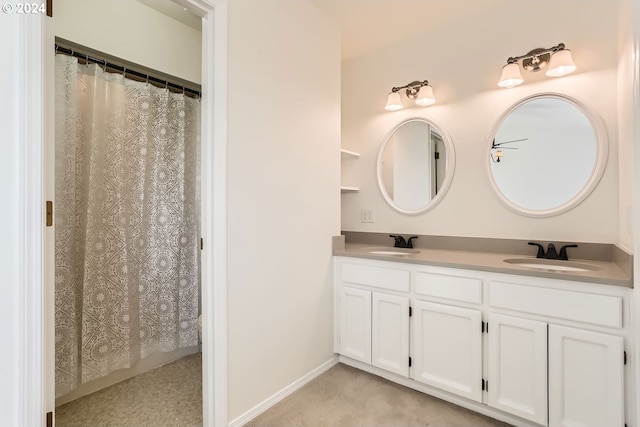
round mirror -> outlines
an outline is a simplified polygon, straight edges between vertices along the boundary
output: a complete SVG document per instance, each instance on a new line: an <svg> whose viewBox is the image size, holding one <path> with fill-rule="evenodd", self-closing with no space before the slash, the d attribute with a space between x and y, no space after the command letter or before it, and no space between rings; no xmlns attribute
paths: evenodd
<svg viewBox="0 0 640 427"><path fill-rule="evenodd" d="M391 133L381 146L378 157L377 166L378 184L385 200L396 210L402 213L412 215L423 213L433 208L443 197L451 183L455 164L455 156L452 141L440 128L430 121L419 118L413 118L400 123Z"/></svg>
<svg viewBox="0 0 640 427"><path fill-rule="evenodd" d="M604 130L600 120L576 100L557 94L541 94L524 99L508 110L498 122L490 137L488 161L490 179L497 193L506 206L521 214L540 217L556 215L571 209L584 200L596 186L604 171L608 149Z"/></svg>

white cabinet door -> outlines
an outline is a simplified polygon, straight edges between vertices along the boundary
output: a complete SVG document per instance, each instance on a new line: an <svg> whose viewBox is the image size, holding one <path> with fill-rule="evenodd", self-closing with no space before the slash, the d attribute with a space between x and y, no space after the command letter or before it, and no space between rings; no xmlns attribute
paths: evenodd
<svg viewBox="0 0 640 427"><path fill-rule="evenodd" d="M543 425L547 425L547 323L543 322L496 314L489 314L488 351L488 372L487 379L488 405Z"/></svg>
<svg viewBox="0 0 640 427"><path fill-rule="evenodd" d="M549 325L549 426L613 427L624 426L623 381L623 338L616 336L554 325Z"/></svg>
<svg viewBox="0 0 640 427"><path fill-rule="evenodd" d="M371 365L371 292L347 287L342 287L340 294L340 354Z"/></svg>
<svg viewBox="0 0 640 427"><path fill-rule="evenodd" d="M418 381L465 397L477 401L482 401L482 344L481 311L421 301L416 301L413 306L413 338L414 346L413 350L414 358L413 378Z"/></svg>
<svg viewBox="0 0 640 427"><path fill-rule="evenodd" d="M409 298L402 297L372 292L372 365L404 376L408 378L409 366Z"/></svg>

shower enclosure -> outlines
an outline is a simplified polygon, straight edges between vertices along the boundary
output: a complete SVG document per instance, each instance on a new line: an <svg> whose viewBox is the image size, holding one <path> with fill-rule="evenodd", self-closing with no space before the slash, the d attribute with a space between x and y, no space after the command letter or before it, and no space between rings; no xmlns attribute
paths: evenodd
<svg viewBox="0 0 640 427"><path fill-rule="evenodd" d="M79 64L76 57L56 54L56 200L55 223L56 275L55 279L56 345L56 397L62 396L82 385L134 364L148 356L198 346L197 321L200 309L199 204L199 158L200 104L199 99L107 72L98 64Z"/></svg>

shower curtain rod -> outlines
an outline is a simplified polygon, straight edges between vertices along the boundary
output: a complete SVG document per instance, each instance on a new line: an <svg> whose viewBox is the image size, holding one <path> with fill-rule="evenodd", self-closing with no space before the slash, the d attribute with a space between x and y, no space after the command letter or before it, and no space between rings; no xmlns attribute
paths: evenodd
<svg viewBox="0 0 640 427"><path fill-rule="evenodd" d="M85 53L70 47L66 47L58 43L58 39L56 39L55 49L56 53L61 53L75 57L82 60L100 65L117 71L121 73L125 76L134 76L138 78L133 80L143 81L151 83L156 83L155 86L164 87L178 93L182 92L186 95L200 98L201 94L200 90L196 90L183 85L177 84L165 79L156 77L149 73L137 71L126 66L117 64L95 56L108 56L106 55L95 55L91 53ZM191 83L194 86L200 87L201 86ZM137 67L133 63L132 67ZM88 51L91 49L85 49ZM122 61L124 64L126 61Z"/></svg>

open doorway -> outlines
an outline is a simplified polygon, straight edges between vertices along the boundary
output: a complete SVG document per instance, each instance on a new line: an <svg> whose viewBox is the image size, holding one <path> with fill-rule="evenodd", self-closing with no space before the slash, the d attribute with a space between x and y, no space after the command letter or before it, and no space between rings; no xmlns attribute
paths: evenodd
<svg viewBox="0 0 640 427"><path fill-rule="evenodd" d="M190 426L201 422L201 373L199 339L200 294L200 215L199 168L200 99L199 86L156 78L152 69L140 74L138 65L116 59L105 59L108 55L56 38L56 196L55 201L56 275L56 400L59 425L127 424L129 418L145 413L144 420L131 419L131 425L165 420L170 413L178 426L183 418ZM181 367L178 371L160 367L170 362ZM153 395L157 398L148 402L131 397ZM123 379L145 374L136 381Z"/></svg>
<svg viewBox="0 0 640 427"><path fill-rule="evenodd" d="M214 264L223 265L225 257L224 248L224 215L219 213L224 211L224 177L226 173L223 160L225 148L224 133L224 88L224 73L216 70L224 70L224 66L214 66L213 56L223 64L225 60L226 30L226 8L222 6L211 6L209 2L181 1L183 6L204 16L206 24L200 37L204 42L203 93L202 148L202 191L207 194L202 198L202 219L203 223L201 235L206 243L202 256L208 258L202 270L202 310L204 314L203 364L202 387L207 404L203 408L203 422L208 425L221 420L226 424L226 413L224 401L226 389L223 375L218 375L214 383L214 374L220 371L224 372L224 357L220 358L212 352L215 339L217 349L225 349L225 328L215 328L222 331L221 336L209 337L207 332L213 330L218 318L223 319L226 314L224 299L215 297L216 293L224 293L226 284L224 267L214 271ZM61 7L57 2L57 14L64 10L64 2ZM213 306L215 301L220 301L221 307L214 310ZM213 240L214 230L223 230L216 234L216 241ZM48 358L50 359L53 352L49 344ZM85 25L93 21L84 16ZM213 193L214 184L221 190ZM127 1L131 3L140 3L138 7L143 6L141 2ZM220 32L214 40L214 32ZM205 114L214 110L216 114ZM67 7L73 2L65 2ZM216 173L212 172L216 163ZM227 351L217 351L222 355ZM218 283L220 287L216 287L213 283ZM217 89L214 96L214 85ZM49 312L48 319L53 317ZM109 8L117 6L109 4ZM49 372L49 382L52 376ZM215 260L210 259L215 255ZM50 395L48 401L52 400Z"/></svg>

